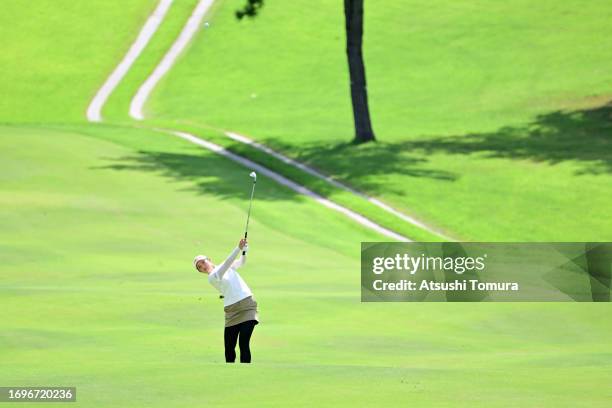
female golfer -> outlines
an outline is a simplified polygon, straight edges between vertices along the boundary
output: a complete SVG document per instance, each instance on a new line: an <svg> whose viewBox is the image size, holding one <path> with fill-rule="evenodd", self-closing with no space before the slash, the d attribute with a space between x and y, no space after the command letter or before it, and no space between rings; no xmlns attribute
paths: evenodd
<svg viewBox="0 0 612 408"><path fill-rule="evenodd" d="M227 363L234 363L236 357L235 348L238 340L240 351L240 363L251 363L251 356L249 343L254 328L259 322L256 302L250 289L235 269L245 264L248 247L246 239L241 239L238 245L221 265L217 266L206 256L199 255L194 258L194 265L199 272L208 274L208 280L223 296L224 300L225 322L224 338L225 348L225 358ZM240 250L244 250L239 260L235 261Z"/></svg>

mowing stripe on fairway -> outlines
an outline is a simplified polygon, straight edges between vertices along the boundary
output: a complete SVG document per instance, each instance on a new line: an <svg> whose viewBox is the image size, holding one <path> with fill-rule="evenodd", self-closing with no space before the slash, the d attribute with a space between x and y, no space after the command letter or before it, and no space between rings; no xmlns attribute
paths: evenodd
<svg viewBox="0 0 612 408"><path fill-rule="evenodd" d="M377 199L352 188L304 164L290 158L272 149L245 136L232 132L228 131L224 134L233 140L253 147L285 163L323 180L336 187L344 190L363 198L382 209L413 225L452 242L453 239L432 228L418 220L393 208L387 204Z"/></svg>
<svg viewBox="0 0 612 408"><path fill-rule="evenodd" d="M164 18L173 1L174 0L160 0L157 7L149 17L140 32L137 38L128 51L122 60L95 95L87 109L87 119L92 122L99 122L102 120L101 111L108 98L139 56L157 30Z"/></svg>
<svg viewBox="0 0 612 408"><path fill-rule="evenodd" d="M130 116L135 119L140 120L144 119L143 107L150 94L162 77L169 71L179 55L190 41L197 30L204 16L215 0L200 0L178 37L171 47L151 74L140 87L131 102L129 112Z"/></svg>
<svg viewBox="0 0 612 408"><path fill-rule="evenodd" d="M167 132L212 151L240 164L252 170L254 170L299 193L312 198L321 204L327 207L343 214L364 226L393 239L401 241L410 241L409 239L380 225L357 213L349 209L331 201L273 171L257 163L231 152L220 146L200 138L188 133L173 130L155 129L156 130Z"/></svg>

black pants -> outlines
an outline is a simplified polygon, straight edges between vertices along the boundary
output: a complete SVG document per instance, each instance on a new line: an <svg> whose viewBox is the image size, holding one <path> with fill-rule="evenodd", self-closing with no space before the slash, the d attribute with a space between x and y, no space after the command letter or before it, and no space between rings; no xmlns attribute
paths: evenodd
<svg viewBox="0 0 612 408"><path fill-rule="evenodd" d="M258 322L254 320L250 320L230 327L225 327L224 335L225 351L225 358L227 363L235 363L236 355L235 348L238 340L240 351L240 363L251 363L251 356L249 342L255 326Z"/></svg>

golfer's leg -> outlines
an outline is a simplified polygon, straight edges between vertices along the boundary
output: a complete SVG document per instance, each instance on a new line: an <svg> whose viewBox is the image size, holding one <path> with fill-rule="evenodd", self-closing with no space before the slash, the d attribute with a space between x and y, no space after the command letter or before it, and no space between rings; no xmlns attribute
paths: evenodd
<svg viewBox="0 0 612 408"><path fill-rule="evenodd" d="M235 349L238 337L239 331L239 325L234 325L236 326L226 327L224 331L225 355L226 362L231 363L235 362L236 356Z"/></svg>
<svg viewBox="0 0 612 408"><path fill-rule="evenodd" d="M255 326L254 321L248 321L240 324L239 349L240 347L240 363L251 363L250 340L251 336L253 332Z"/></svg>

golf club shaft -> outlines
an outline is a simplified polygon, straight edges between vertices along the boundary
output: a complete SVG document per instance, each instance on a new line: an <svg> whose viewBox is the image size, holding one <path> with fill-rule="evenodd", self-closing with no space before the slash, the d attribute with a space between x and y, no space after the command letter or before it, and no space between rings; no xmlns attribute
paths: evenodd
<svg viewBox="0 0 612 408"><path fill-rule="evenodd" d="M250 218L250 214L251 210L253 197L254 195L254 191L256 183L254 180L251 193L249 206L246 224L244 238L247 239L248 229L249 222ZM243 249L243 255L247 254L246 253L245 249L244 251Z"/></svg>

